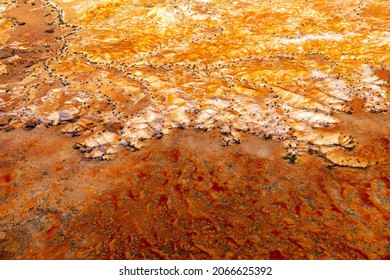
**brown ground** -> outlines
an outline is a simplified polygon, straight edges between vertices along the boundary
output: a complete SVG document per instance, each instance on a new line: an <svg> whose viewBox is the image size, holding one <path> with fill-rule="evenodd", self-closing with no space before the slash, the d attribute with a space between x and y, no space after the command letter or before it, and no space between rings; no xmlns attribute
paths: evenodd
<svg viewBox="0 0 390 280"><path fill-rule="evenodd" d="M161 140L153 140L150 146L137 152L124 151L112 162L90 161L82 159L79 152L71 149L75 138L65 138L55 131L59 127L41 128L30 130L20 129L0 134L0 216L0 259L9 259L388 259L390 255L389 220L390 216L389 137L377 137L375 145L388 155L386 162L366 170L343 168L327 169L325 161L314 155L305 157L297 164L293 165L282 159L283 148L279 142L261 140L257 137L248 136L242 144L221 148L218 133L178 130Z"/></svg>
<svg viewBox="0 0 390 280"><path fill-rule="evenodd" d="M390 70L388 44L388 9L386 1L342 1L325 3L321 1L264 1L261 8L256 1L239 2L233 9L229 1L129 1L95 1L60 1L25 0L0 4L0 53L0 259L390 259ZM89 160L85 158L108 158L112 161ZM172 21L172 12L178 12L177 22ZM212 117L202 116L201 111L208 111ZM195 127L211 130L205 133Z"/></svg>

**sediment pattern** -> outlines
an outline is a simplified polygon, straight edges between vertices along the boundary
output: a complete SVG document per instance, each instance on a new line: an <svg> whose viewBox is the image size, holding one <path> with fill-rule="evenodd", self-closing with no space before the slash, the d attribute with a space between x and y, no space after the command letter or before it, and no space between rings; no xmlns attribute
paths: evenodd
<svg viewBox="0 0 390 280"><path fill-rule="evenodd" d="M390 137L373 138L377 151L387 155L387 160L368 169L336 168L329 170L324 165L324 159L315 155L304 155L294 166L281 158L284 148L281 142L263 140L251 135L244 135L245 141L227 148L219 147L217 131L197 133L196 129L176 130L161 140L151 139L150 144L136 153L123 149L113 161L105 162L84 160L79 153L71 148L78 138L65 139L57 132L58 126L27 131L20 129L0 134L0 242L0 259L390 259Z"/></svg>
<svg viewBox="0 0 390 280"><path fill-rule="evenodd" d="M88 158L111 159L122 145L135 151L148 144L147 140L164 137L174 129L186 129L192 127L202 130L219 129L223 146L241 142L243 134L253 134L265 139L281 141L285 147L285 158L295 164L304 153L315 153L327 160L330 166L368 167L380 162L380 157L367 151L352 129L345 128L349 116L364 110L373 114L385 114L390 106L389 88L390 38L388 15L390 11L386 1L334 1L330 3L299 1L179 1L69 1L51 0L47 1L10 1L1 3L0 110L0 126L5 131L21 126L32 128L38 125L62 125L62 134L80 137L75 146Z"/></svg>
<svg viewBox="0 0 390 280"><path fill-rule="evenodd" d="M390 259L390 202L389 19L389 1L166 1L154 0L120 1L51 0L47 1L7 1L0 2L0 154L0 259Z"/></svg>

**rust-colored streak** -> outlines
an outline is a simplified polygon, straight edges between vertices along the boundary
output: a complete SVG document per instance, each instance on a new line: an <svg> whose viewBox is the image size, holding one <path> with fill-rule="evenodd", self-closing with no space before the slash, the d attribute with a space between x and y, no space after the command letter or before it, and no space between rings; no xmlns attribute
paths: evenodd
<svg viewBox="0 0 390 280"><path fill-rule="evenodd" d="M10 183L12 179L12 178L10 174L6 174L2 176L3 181L6 183Z"/></svg>
<svg viewBox="0 0 390 280"><path fill-rule="evenodd" d="M385 0L369 1L275 0L271 1L163 0L112 1L22 0L0 2L0 259L390 259L390 127L389 4Z"/></svg>
<svg viewBox="0 0 390 280"><path fill-rule="evenodd" d="M390 221L389 210L389 162L366 170L338 168L329 171L318 157L308 155L305 161L310 162L310 173L305 163L289 164L280 157L284 147L278 147L272 142L249 137L241 144L226 148L219 146L216 132L200 133L195 130L177 131L162 140L154 140L151 146L135 153L124 151L116 160L102 164L98 162L81 160L77 152L65 152L74 140L64 140L51 129L40 128L32 131L17 130L1 135L1 139L13 139L6 148L2 145L0 150L9 149L12 163L0 169L1 178L11 173L20 174L12 179L14 186L11 194L2 198L2 205L0 209L3 238L0 243L1 258L22 259L250 259L386 259L389 255L389 228L382 226ZM273 151L268 158L260 158L254 154L259 145ZM19 153L16 148L27 138L31 140L29 149ZM59 165L64 168L56 173L42 173L42 170L55 170ZM203 143L203 149L196 146L199 141ZM28 164L22 162L22 158L29 158ZM41 158L43 151L47 156Z"/></svg>

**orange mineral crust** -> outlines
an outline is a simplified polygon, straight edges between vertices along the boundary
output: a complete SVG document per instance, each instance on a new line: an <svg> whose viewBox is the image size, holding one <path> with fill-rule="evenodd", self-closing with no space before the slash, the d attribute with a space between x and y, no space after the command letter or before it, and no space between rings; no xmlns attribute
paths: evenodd
<svg viewBox="0 0 390 280"><path fill-rule="evenodd" d="M83 160L78 151L70 149L77 139L65 140L52 128L39 128L32 130L14 130L6 134L0 134L0 216L0 259L390 259L390 205L389 201L390 191L390 137L368 137L372 142L371 150L388 155L383 163L365 170L339 167L329 170L324 160L315 155L304 156L302 161L293 165L281 158L285 147L279 142L262 140L254 136L247 136L240 145L220 147L217 132L197 132L193 129L176 131L161 140L152 140L149 145L137 152L122 150L115 160L107 162Z"/></svg>
<svg viewBox="0 0 390 280"><path fill-rule="evenodd" d="M335 259L390 259L390 155L390 34L390 1L291 1L141 0L137 1L107 0L33 0L29 1L7 1L0 3L0 216L0 258L9 259Z"/></svg>

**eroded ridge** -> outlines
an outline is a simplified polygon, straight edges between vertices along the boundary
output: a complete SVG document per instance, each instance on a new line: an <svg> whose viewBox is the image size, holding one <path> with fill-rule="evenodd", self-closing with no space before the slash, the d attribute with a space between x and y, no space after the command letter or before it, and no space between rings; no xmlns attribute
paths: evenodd
<svg viewBox="0 0 390 280"><path fill-rule="evenodd" d="M160 1L156 0L124 1L69 1L52 0L48 1L16 1L2 3L0 7L2 28L0 67L0 125L5 131L20 126L31 128L39 124L61 125L63 134L80 137L77 146L86 158L111 159L122 145L135 151L147 144L149 139L163 137L173 129L194 127L203 130L219 129L223 145L241 142L243 134L247 133L284 142L286 149L285 158L294 164L304 152L317 153L333 165L365 168L377 163L378 159L373 155L365 152L352 133L342 131L346 116L354 113L352 104L358 100L367 112L386 115L390 104L389 91L389 8L385 1L370 3L355 1L325 4L320 1L295 1L291 3L284 1Z"/></svg>

